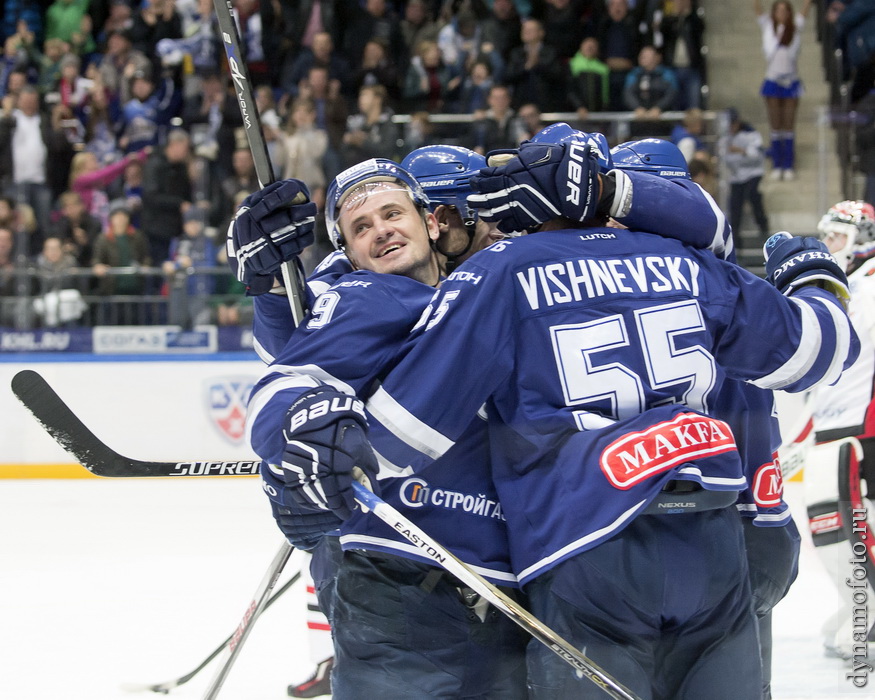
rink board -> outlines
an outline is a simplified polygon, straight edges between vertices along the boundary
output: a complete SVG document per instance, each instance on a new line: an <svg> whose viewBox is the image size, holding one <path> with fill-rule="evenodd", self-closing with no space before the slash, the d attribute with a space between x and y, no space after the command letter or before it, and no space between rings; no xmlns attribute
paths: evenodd
<svg viewBox="0 0 875 700"><path fill-rule="evenodd" d="M0 355L0 415L4 416L0 442L0 478L91 478L91 474L47 435L30 413L19 403L9 388L12 377L24 368L39 372L83 422L104 442L122 455L141 460L172 461L207 460L249 460L255 457L246 444L243 426L245 403L251 387L265 368L253 353L222 353L184 356L149 355Z"/></svg>

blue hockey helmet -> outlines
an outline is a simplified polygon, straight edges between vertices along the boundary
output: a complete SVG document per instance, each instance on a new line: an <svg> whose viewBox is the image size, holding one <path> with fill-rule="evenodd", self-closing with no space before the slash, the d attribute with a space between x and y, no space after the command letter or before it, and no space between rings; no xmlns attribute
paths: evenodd
<svg viewBox="0 0 875 700"><path fill-rule="evenodd" d="M476 218L476 211L467 204L467 197L473 193L468 179L487 166L485 157L467 148L451 145L431 145L416 149L407 155L401 162L401 166L414 176L426 193L432 206L440 204L456 207L466 224L472 226Z"/></svg>
<svg viewBox="0 0 875 700"><path fill-rule="evenodd" d="M690 179L686 160L678 147L669 141L653 138L647 138L619 144L611 151L614 167L618 169L649 173L669 179Z"/></svg>
<svg viewBox="0 0 875 700"><path fill-rule="evenodd" d="M601 171L605 173L613 168L611 153L607 139L603 134L596 132L585 132L575 129L565 122L558 122L545 127L531 138L523 143L538 143L561 144L569 142L583 143L589 145L596 153Z"/></svg>
<svg viewBox="0 0 875 700"><path fill-rule="evenodd" d="M330 183L326 194L325 217L329 237L334 247L340 250L343 246L343 236L339 224L340 208L352 192L362 186L378 183L395 183L400 185L406 190L414 204L419 208L430 209L430 202L422 187L412 174L395 162L382 158L374 158L355 165L342 172Z"/></svg>

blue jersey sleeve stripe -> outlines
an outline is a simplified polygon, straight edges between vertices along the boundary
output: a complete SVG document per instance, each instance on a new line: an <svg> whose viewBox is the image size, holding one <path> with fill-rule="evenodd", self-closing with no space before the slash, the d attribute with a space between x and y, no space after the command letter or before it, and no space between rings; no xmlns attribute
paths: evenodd
<svg viewBox="0 0 875 700"><path fill-rule="evenodd" d="M269 364L275 360L275 359L262 345L258 340L259 339L253 337L253 348L258 356L265 364Z"/></svg>
<svg viewBox="0 0 875 700"><path fill-rule="evenodd" d="M432 459L437 459L451 448L454 442L419 419L408 411L380 386L368 401L367 408L373 417L397 438L412 448Z"/></svg>
<svg viewBox="0 0 875 700"><path fill-rule="evenodd" d="M716 218L716 225L712 242L708 248L718 257L722 259L728 259L732 253L733 247L733 242L731 234L731 229L727 226L726 217L715 201L712 196L699 185L695 183L700 190L704 198L711 208Z"/></svg>
<svg viewBox="0 0 875 700"><path fill-rule="evenodd" d="M837 381L841 375L845 361L849 353L851 342L851 330L849 318L834 304L825 299L819 297L815 300L826 307L832 319L836 329L836 338L834 354L830 365L823 378L823 382L831 384Z"/></svg>
<svg viewBox="0 0 875 700"><path fill-rule="evenodd" d="M781 389L795 382L805 375L812 367L822 346L822 334L819 320L815 312L808 303L801 299L790 297L789 301L797 305L801 311L800 321L801 331L796 350L790 359L771 373L752 382L757 387L774 390Z"/></svg>
<svg viewBox="0 0 875 700"><path fill-rule="evenodd" d="M378 481L387 478L395 478L414 475L414 470L410 467L401 467L388 460L385 456L375 449L374 451L379 467L377 475Z"/></svg>

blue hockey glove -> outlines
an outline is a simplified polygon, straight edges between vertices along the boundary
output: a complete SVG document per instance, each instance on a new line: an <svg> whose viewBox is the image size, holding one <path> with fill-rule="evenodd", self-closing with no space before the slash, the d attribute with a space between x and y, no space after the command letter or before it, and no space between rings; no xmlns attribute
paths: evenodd
<svg viewBox="0 0 875 700"><path fill-rule="evenodd" d="M301 396L288 411L284 429L286 444L282 459L285 482L296 502L304 508L333 511L341 519L347 519L356 507L352 485L355 479L354 468L359 467L375 488L377 483L375 475L378 470L376 458L367 438L367 426L362 401L329 387L322 386L309 391Z"/></svg>
<svg viewBox="0 0 875 700"><path fill-rule="evenodd" d="M258 295L271 291L276 275L284 262L294 259L305 247L313 243L317 208L315 203L309 201L309 191L300 180L288 179L271 184L246 198L242 203L229 228L227 236L227 255L229 264L237 279L247 286L248 295Z"/></svg>
<svg viewBox="0 0 875 700"><path fill-rule="evenodd" d="M804 285L815 284L830 291L846 306L850 298L847 277L823 243L818 238L793 236L786 232L779 232L770 237L766 242L763 249L765 260L766 279L785 295L790 295L796 289Z"/></svg>
<svg viewBox="0 0 875 700"><path fill-rule="evenodd" d="M579 143L549 144L545 143L525 143L520 147L518 156L509 160L505 165L483 169L469 181L476 194L468 196L468 202L485 221L496 222L499 230L505 233L532 229L551 219L564 216L580 223L596 215L600 194L599 171L597 156L590 146Z"/></svg>
<svg viewBox="0 0 875 700"><path fill-rule="evenodd" d="M291 544L298 549L309 551L315 548L323 536L339 528L343 521L334 513L330 511L323 511L303 513L296 512L290 507L281 505L271 500L272 513L280 530Z"/></svg>

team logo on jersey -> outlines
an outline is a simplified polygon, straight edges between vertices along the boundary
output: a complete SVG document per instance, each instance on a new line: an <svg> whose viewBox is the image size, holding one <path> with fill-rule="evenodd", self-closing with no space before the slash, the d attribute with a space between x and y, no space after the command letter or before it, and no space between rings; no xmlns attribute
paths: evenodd
<svg viewBox="0 0 875 700"><path fill-rule="evenodd" d="M783 492L783 478L782 471L777 459L773 461L763 465L756 470L752 488L755 500L758 506L766 508L775 507L781 504Z"/></svg>
<svg viewBox="0 0 875 700"><path fill-rule="evenodd" d="M227 441L234 445L242 444L245 432L246 405L255 380L251 377L237 376L228 377L219 377L206 380L206 401L208 413L212 424Z"/></svg>
<svg viewBox="0 0 875 700"><path fill-rule="evenodd" d="M681 413L672 420L661 422L642 431L627 434L611 443L600 455L600 468L614 487L625 490L655 475L669 470L683 463L713 456L737 449L732 432L726 423L703 415L691 413Z"/></svg>
<svg viewBox="0 0 875 700"><path fill-rule="evenodd" d="M406 479L402 485L399 494L401 501L407 506L413 508L420 508L428 502L429 490L428 484L424 480L417 478Z"/></svg>

